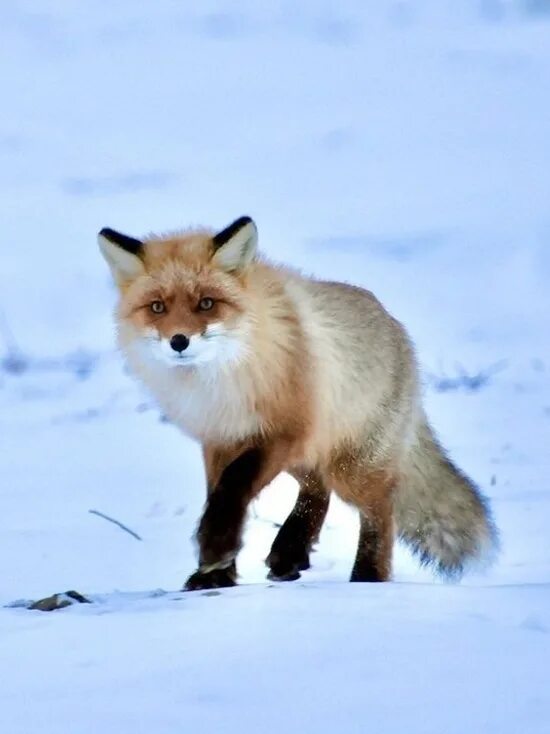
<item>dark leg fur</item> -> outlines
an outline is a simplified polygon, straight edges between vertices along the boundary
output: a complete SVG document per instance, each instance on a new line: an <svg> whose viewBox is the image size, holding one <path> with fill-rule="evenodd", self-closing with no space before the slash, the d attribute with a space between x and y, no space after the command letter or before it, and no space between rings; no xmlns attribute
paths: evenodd
<svg viewBox="0 0 550 734"><path fill-rule="evenodd" d="M184 588L188 591L203 589L210 589L235 586L237 577L236 564L234 560L227 568L214 569L208 572L203 572L198 570L191 575L187 580Z"/></svg>
<svg viewBox="0 0 550 734"><path fill-rule="evenodd" d="M250 449L231 463L224 471L217 486L209 495L205 511L199 525L197 536L200 550L200 565L206 567L216 565L218 568L228 566L240 549L242 529L248 505L253 496L254 482L261 470L262 456L260 449Z"/></svg>
<svg viewBox="0 0 550 734"><path fill-rule="evenodd" d="M248 505L255 495L279 473L286 455L286 444L280 443L264 448L250 448L229 463L209 493L205 509L197 533L199 548L199 569L186 582L185 588L189 590L235 585L236 581L235 559L241 547L242 541L242 532Z"/></svg>
<svg viewBox="0 0 550 734"><path fill-rule="evenodd" d="M312 474L293 474L300 482L300 490L294 508L277 534L266 563L270 570L268 578L289 581L298 579L301 571L310 568L309 556L313 543L317 540L329 506L330 495L323 485L319 477Z"/></svg>
<svg viewBox="0 0 550 734"><path fill-rule="evenodd" d="M395 486L395 478L392 471L385 469L372 469L368 467L368 461L361 460L361 456L353 453L351 455L341 454L336 456L327 480L333 482L334 489L344 501L357 507L360 513L360 529L357 553L350 581L385 581L390 579L393 542L393 502L392 497Z"/></svg>
<svg viewBox="0 0 550 734"><path fill-rule="evenodd" d="M242 528L248 504L252 498L254 480L258 477L262 461L262 455L259 449L251 449L245 452L226 467L215 487L209 491L207 502L197 533L197 538L200 550L198 571L190 576L185 585L185 589L190 590L236 585L235 557L240 549Z"/></svg>
<svg viewBox="0 0 550 734"><path fill-rule="evenodd" d="M378 582L388 580L390 572L392 540L391 526L383 526L378 522L361 514L360 521L360 530L358 547L356 557L351 576L350 581L355 582Z"/></svg>

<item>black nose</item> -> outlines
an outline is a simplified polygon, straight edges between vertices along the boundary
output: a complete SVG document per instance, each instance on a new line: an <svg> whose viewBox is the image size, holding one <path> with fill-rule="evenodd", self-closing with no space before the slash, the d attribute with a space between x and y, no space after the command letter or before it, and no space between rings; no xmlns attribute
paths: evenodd
<svg viewBox="0 0 550 734"><path fill-rule="evenodd" d="M170 340L170 345L174 351L182 353L180 352L184 351L188 347L190 342L188 337L182 334L175 334Z"/></svg>

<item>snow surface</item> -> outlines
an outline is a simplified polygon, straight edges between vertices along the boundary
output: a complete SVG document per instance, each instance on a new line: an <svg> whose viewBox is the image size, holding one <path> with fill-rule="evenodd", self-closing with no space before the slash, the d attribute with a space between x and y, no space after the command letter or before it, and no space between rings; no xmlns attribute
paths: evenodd
<svg viewBox="0 0 550 734"><path fill-rule="evenodd" d="M75 588L96 602L49 614L10 607L0 609L0 732L8 734L229 732L373 732L393 734L548 734L550 725L550 4L544 0L408 0L285 2L80 2L27 0L0 7L0 349L1 605ZM163 420L151 400L127 377L113 348L111 317L114 293L95 242L95 231L110 225L134 235L197 223L222 226L244 212L256 217L265 252L321 276L352 281L372 288L414 337L425 373L427 410L450 453L490 496L502 539L502 553L492 569L449 586L420 570L404 549L396 548L393 584L348 585L358 522L352 510L334 501L312 569L293 585L268 584L262 561L296 490L288 476L278 478L253 507L240 564L242 586L212 594L177 592L195 562L192 535L203 502L204 482L199 449ZM116 518L140 536L140 541L89 510Z"/></svg>

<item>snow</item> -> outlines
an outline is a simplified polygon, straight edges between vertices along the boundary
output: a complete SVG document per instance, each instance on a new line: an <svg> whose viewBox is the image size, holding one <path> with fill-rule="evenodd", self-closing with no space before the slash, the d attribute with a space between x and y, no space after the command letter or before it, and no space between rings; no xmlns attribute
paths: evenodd
<svg viewBox="0 0 550 734"><path fill-rule="evenodd" d="M413 584L389 584L372 591L353 585L298 582L290 588L245 586L216 596L157 597L153 599L116 595L96 610L86 605L74 610L21 619L18 638L4 662L10 666L10 716L6 717L5 732L32 732L38 720L52 719L52 731L62 731L61 724L84 734L100 731L264 731L270 734L280 731L412 731L461 733L465 730L547 732L547 672L542 664L548 629L542 622L547 612L548 587L542 585L475 589ZM50 651L50 658L37 660L37 649Z"/></svg>
<svg viewBox="0 0 550 734"><path fill-rule="evenodd" d="M0 607L0 732L45 734L203 731L328 732L542 734L550 731L550 452L550 143L550 5L542 0L311 2L103 3L29 0L0 9L0 92L4 101L0 126L0 497L0 605L75 588L95 601L49 614L10 606ZM410 330L424 370L428 414L453 457L491 498L503 550L490 571L470 574L458 585L444 584L419 567L403 548L396 548L392 584L348 585L358 522L352 510L333 500L312 569L291 585L267 583L262 561L296 494L292 479L280 476L252 508L240 564L241 586L212 594L178 592L196 562L192 537L205 495L199 448L162 419L150 398L127 376L113 347L113 289L94 236L105 225L136 235L200 222L221 227L245 212L255 217L265 253L320 276L356 282L370 288ZM141 541L89 510L109 515L137 533Z"/></svg>

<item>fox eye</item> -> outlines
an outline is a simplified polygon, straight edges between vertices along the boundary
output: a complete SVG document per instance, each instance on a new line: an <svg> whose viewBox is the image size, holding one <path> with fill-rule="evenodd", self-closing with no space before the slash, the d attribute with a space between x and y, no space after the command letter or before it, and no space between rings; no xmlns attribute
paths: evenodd
<svg viewBox="0 0 550 734"><path fill-rule="evenodd" d="M165 312L166 308L164 302L160 300L154 300L150 305L150 309L153 313L158 314Z"/></svg>
<svg viewBox="0 0 550 734"><path fill-rule="evenodd" d="M206 311L211 310L214 304L214 300L212 298L208 297L203 297L199 302L199 309L203 311Z"/></svg>

